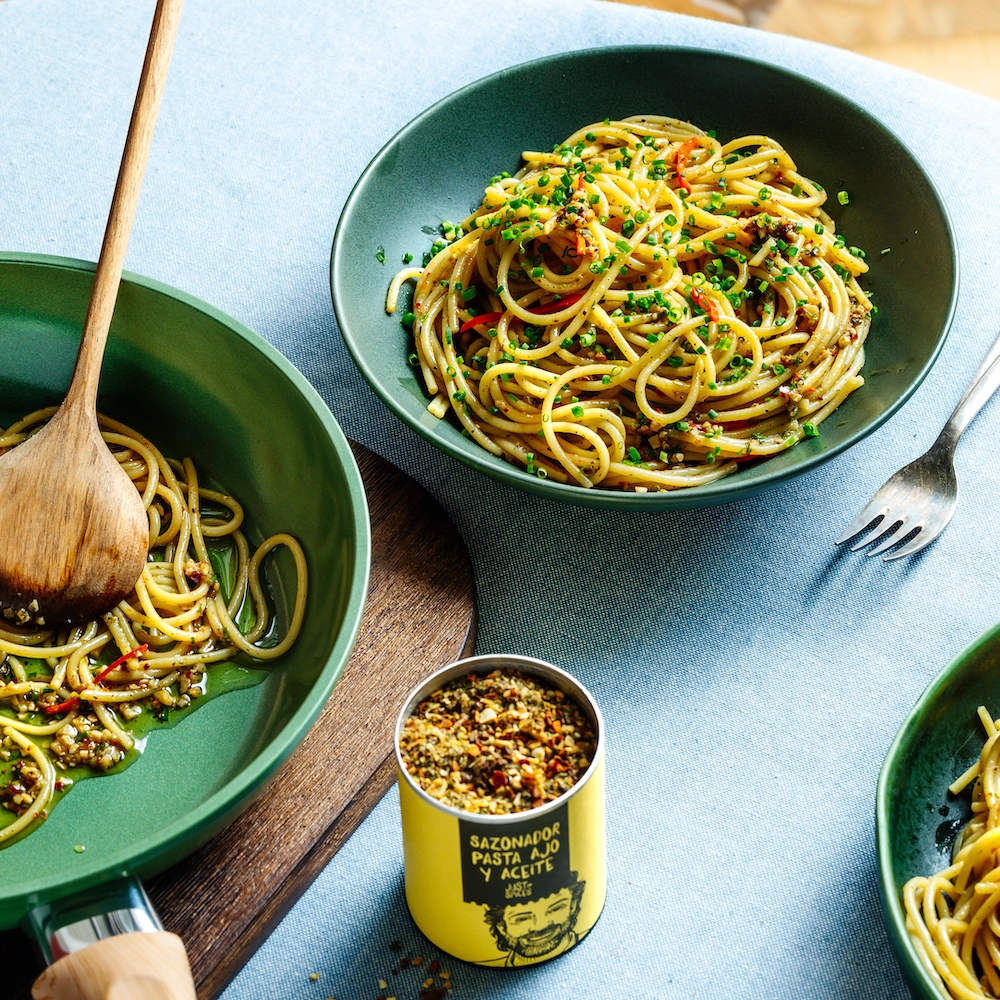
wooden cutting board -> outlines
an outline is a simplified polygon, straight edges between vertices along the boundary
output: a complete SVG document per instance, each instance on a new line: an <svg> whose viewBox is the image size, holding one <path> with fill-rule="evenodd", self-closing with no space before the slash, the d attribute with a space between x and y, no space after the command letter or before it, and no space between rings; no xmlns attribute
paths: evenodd
<svg viewBox="0 0 1000 1000"><path fill-rule="evenodd" d="M200 1000L216 998L388 789L394 779L392 731L396 715L408 690L435 668L472 653L475 635L475 602L472 569L461 537L441 507L410 478L359 445L353 445L367 492L372 528L372 567L368 599L354 653L328 704L296 753L262 796L224 832L188 859L149 882L146 888L165 926L185 939ZM0 994L7 1000L28 1000L37 969L25 969L26 938L18 931L0 933Z"/></svg>

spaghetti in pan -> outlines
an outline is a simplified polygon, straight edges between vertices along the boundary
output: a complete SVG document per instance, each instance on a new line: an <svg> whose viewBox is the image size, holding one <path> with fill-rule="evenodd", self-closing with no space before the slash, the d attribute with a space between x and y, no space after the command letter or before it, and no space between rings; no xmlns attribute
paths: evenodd
<svg viewBox="0 0 1000 1000"><path fill-rule="evenodd" d="M244 510L235 498L201 486L193 461L168 459L144 436L113 419L99 416L103 437L140 493L149 518L149 556L133 594L99 618L74 628L54 628L28 611L5 609L0 617L0 777L0 848L47 816L55 796L80 777L109 770L123 762L138 742L129 724L187 707L205 692L208 668L242 653L256 661L270 661L286 652L297 638L305 611L308 569L300 543L287 533L271 536L253 551L243 530ZM289 549L296 568L295 600L285 634L279 637L261 573L266 556L281 545ZM56 411L54 407L32 413L0 433L0 450L15 447L40 428Z"/></svg>
<svg viewBox="0 0 1000 1000"><path fill-rule="evenodd" d="M702 485L732 473L745 461L767 458L819 433L820 424L863 382L864 344L875 307L857 279L869 269L862 249L848 246L824 208L827 191L800 173L788 152L768 136L749 135L726 142L684 121L649 115L590 124L547 152L524 152L521 171L492 178L479 208L460 224L443 223L443 234L422 264L401 269L389 288L386 309L393 313L405 282L415 281L411 310L403 317L416 343L411 362L420 369L435 417L453 413L465 432L485 449L524 467L527 473L574 485L646 492Z"/></svg>

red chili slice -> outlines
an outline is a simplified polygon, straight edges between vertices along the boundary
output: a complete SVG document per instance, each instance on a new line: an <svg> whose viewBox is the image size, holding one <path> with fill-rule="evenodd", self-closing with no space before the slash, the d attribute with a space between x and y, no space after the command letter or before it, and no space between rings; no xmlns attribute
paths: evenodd
<svg viewBox="0 0 1000 1000"><path fill-rule="evenodd" d="M94 684L100 684L105 677L113 670L129 659L138 655L148 650L148 644L143 644L123 655L102 669L94 680Z"/></svg>
<svg viewBox="0 0 1000 1000"><path fill-rule="evenodd" d="M544 315L560 311L577 302L584 296L585 291L581 291L565 296L557 301L550 302L540 306L537 306L531 311L537 315Z"/></svg>
<svg viewBox="0 0 1000 1000"><path fill-rule="evenodd" d="M692 188L689 182L684 175L683 169L691 152L700 146L700 140L693 138L684 142L678 149L675 156L675 167L679 183L688 193L692 193Z"/></svg>
<svg viewBox="0 0 1000 1000"><path fill-rule="evenodd" d="M700 288L696 287L692 291L690 296L693 302L708 313L710 321L715 322L719 321L719 315L718 306L712 297L708 295Z"/></svg>
<svg viewBox="0 0 1000 1000"><path fill-rule="evenodd" d="M95 678L93 684L99 684L113 670L129 659L148 650L148 644L143 644L125 654L103 668ZM67 711L77 706L80 701L79 696L74 696L54 706L44 706L44 712L51 715Z"/></svg>
<svg viewBox="0 0 1000 1000"><path fill-rule="evenodd" d="M80 700L78 696L74 696L69 699L54 706L44 706L44 711L48 714L55 714L69 710L79 704Z"/></svg>
<svg viewBox="0 0 1000 1000"><path fill-rule="evenodd" d="M473 317L461 325L459 332L462 333L481 325L486 325L498 322L504 317L504 312L494 312Z"/></svg>
<svg viewBox="0 0 1000 1000"><path fill-rule="evenodd" d="M531 311L536 315L540 316L558 312L574 304L584 296L585 292L581 291L565 296L557 301L553 301L536 307ZM501 312L494 312L474 317L468 320L460 327L459 332L463 333L478 326L497 323L505 314Z"/></svg>

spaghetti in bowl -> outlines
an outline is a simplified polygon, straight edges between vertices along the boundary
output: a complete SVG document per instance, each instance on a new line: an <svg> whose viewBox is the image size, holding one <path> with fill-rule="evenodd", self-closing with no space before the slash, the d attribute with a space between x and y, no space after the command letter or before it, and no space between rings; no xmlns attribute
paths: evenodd
<svg viewBox="0 0 1000 1000"><path fill-rule="evenodd" d="M383 401L413 428L454 457L513 485L573 504L681 509L724 502L780 482L836 454L878 426L913 391L937 354L951 315L955 290L954 246L944 211L920 167L894 137L863 111L810 80L744 59L706 52L650 47L569 53L521 66L469 86L425 112L391 141L363 174L345 208L334 244L331 277L337 319L354 360ZM405 282L395 314L385 315L386 290L403 261L431 249L412 297ZM812 283L833 306L828 319L815 314ZM430 248L443 218L465 220ZM857 393L863 348L873 380ZM594 379L572 375L566 392L558 379L586 365ZM566 80L599 80L602 90L568 86ZM744 289L752 296L751 311L730 299ZM504 107L504 129L493 128L494 107ZM684 146L681 173L694 190L685 191L675 167ZM813 110L808 121L788 110L805 104ZM665 116L627 120L637 109ZM440 421L428 403L453 412ZM479 315L494 322L466 326ZM572 205L581 211L565 226Z"/></svg>
<svg viewBox="0 0 1000 1000"><path fill-rule="evenodd" d="M996 721L991 715L1000 699L996 678L1000 659L1000 626L994 626L961 652L928 686L901 726L887 754L877 783L876 834L880 898L888 936L912 996L929 1000L1000 996L1000 950L997 946L998 876L995 847L1000 835L997 816L997 761L1000 750Z"/></svg>
<svg viewBox="0 0 1000 1000"><path fill-rule="evenodd" d="M395 312L401 286L415 280L412 309L403 320L413 329L418 364L436 417L450 409L473 441L539 477L582 486L649 492L696 487L734 473L740 462L767 458L819 433L818 427L863 380L864 344L875 308L857 281L868 270L863 249L848 245L823 207L828 197L822 186L799 173L789 153L768 136L746 136L723 143L711 132L668 117L644 115L586 125L547 152L524 152L522 170L493 178L477 211L458 225L449 222L423 267L404 267L390 284L386 312Z"/></svg>

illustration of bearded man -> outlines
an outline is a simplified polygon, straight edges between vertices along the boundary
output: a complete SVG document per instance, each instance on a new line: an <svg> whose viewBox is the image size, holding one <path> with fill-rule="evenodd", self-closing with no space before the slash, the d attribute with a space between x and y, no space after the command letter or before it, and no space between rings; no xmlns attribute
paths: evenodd
<svg viewBox="0 0 1000 1000"><path fill-rule="evenodd" d="M507 953L503 964L508 967L532 964L543 958L547 959L563 953L576 944L578 938L575 928L586 883L577 880L574 872L574 883L537 900L518 901L488 907L485 918L500 950Z"/></svg>

